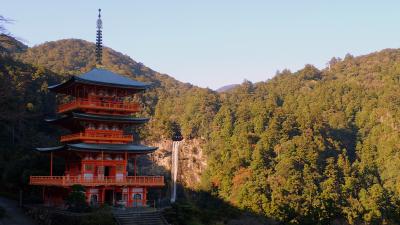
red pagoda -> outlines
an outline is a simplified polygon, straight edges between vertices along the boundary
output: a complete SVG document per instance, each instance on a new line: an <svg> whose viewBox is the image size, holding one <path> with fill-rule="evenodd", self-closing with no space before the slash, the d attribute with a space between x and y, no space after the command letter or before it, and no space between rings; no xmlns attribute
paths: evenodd
<svg viewBox="0 0 400 225"><path fill-rule="evenodd" d="M148 118L139 118L132 115L140 111L140 105L135 102L129 101L130 97L149 88L149 84L135 81L123 76L101 68L96 68L79 76L73 76L65 82L48 87L51 91L65 96L69 101L58 106L57 117L45 120L63 127L69 130L70 134L61 136L61 146L46 148L37 148L37 151L50 154L50 176L30 176L30 184L43 186L43 200L46 205L63 205L72 185L81 185L85 187L87 202L92 205L104 204L117 205L128 207L135 207L146 206L148 189L164 187L164 176L138 176L136 160L139 155L151 153L158 148L141 145L134 139L133 135L125 133L131 126L143 124L149 120ZM53 176L53 156L65 158L65 170L63 176ZM101 21L99 13L96 49L97 64L101 64L102 51L101 40ZM133 174L128 174L128 160L133 160Z"/></svg>

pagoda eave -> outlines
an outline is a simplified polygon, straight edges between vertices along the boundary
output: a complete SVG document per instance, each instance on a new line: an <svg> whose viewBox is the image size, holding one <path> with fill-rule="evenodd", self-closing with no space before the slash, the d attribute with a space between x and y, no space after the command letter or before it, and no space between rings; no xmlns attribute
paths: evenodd
<svg viewBox="0 0 400 225"><path fill-rule="evenodd" d="M73 76L68 80L62 83L54 85L48 87L49 90L60 93L64 93L66 94L68 90L79 84L100 86L113 88L117 88L129 90L130 93L134 93L144 91L152 86L151 84L132 80L128 78L123 76L104 69L96 68L88 72L79 76Z"/></svg>
<svg viewBox="0 0 400 225"><path fill-rule="evenodd" d="M149 118L137 118L129 116L107 115L92 114L86 113L81 113L71 112L73 113L63 114L54 118L49 118L45 119L46 122L54 124L58 124L65 127L69 127L71 126L71 122L76 121L73 119L89 121L94 121L111 122L118 123L131 124L138 125L143 124L149 121Z"/></svg>
<svg viewBox="0 0 400 225"><path fill-rule="evenodd" d="M157 147L153 147L141 145L131 144L103 144L81 143L74 143L72 144L68 144L60 146L44 148L36 148L37 151L44 152L49 152L68 151L91 152L97 152L101 151L111 153L121 153L125 152L139 154L145 154L153 152L159 148Z"/></svg>

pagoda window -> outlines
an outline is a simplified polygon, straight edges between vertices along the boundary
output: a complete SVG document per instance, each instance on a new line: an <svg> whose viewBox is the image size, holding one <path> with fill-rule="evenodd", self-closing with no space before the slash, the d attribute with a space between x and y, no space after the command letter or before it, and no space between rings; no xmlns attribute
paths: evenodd
<svg viewBox="0 0 400 225"><path fill-rule="evenodd" d="M94 170L94 165L89 164L85 164L84 168L85 170L85 172L93 172Z"/></svg>
<svg viewBox="0 0 400 225"><path fill-rule="evenodd" d="M124 166L122 165L117 165L116 168L116 172L119 173L124 172Z"/></svg>
<svg viewBox="0 0 400 225"><path fill-rule="evenodd" d="M116 168L116 180L123 180L124 174L124 166L122 165L117 165Z"/></svg>
<svg viewBox="0 0 400 225"><path fill-rule="evenodd" d="M94 165L86 164L84 166L84 179L87 180L92 180L93 178Z"/></svg>
<svg viewBox="0 0 400 225"><path fill-rule="evenodd" d="M104 166L99 166L98 168L97 179L100 180L104 180L104 176L105 178L104 173Z"/></svg>

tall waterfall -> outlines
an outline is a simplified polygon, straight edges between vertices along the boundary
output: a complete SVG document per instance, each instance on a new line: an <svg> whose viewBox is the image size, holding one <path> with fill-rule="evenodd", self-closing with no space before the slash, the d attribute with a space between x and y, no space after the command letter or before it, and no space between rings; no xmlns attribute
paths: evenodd
<svg viewBox="0 0 400 225"><path fill-rule="evenodd" d="M172 181L171 198L171 203L174 203L176 200L176 196L177 188L176 184L177 180L178 172L179 149L180 141L173 141L172 151L172 155L171 176Z"/></svg>

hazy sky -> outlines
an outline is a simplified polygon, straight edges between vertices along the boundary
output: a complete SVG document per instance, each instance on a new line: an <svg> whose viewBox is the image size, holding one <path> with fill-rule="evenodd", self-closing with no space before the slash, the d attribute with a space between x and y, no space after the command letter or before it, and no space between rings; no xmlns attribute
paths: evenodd
<svg viewBox="0 0 400 225"><path fill-rule="evenodd" d="M188 82L204 87L217 88L227 84L240 83L245 79L255 82L265 80L274 75L276 71L287 68L295 72L309 62L322 69L332 56L343 57L347 53L358 55L387 48L397 48L400 44L400 1L337 0L303 1L299 0L285 1L250 1L220 0L182 1L166 0L160 1L146 0L138 1L84 0L56 1L52 0L40 1L0 0L0 14L16 21L6 26L14 35L25 40L30 47L44 42L67 38L78 38L90 41L95 41L95 26L98 8L102 8L104 44L127 55L159 72L168 74L183 82Z"/></svg>

